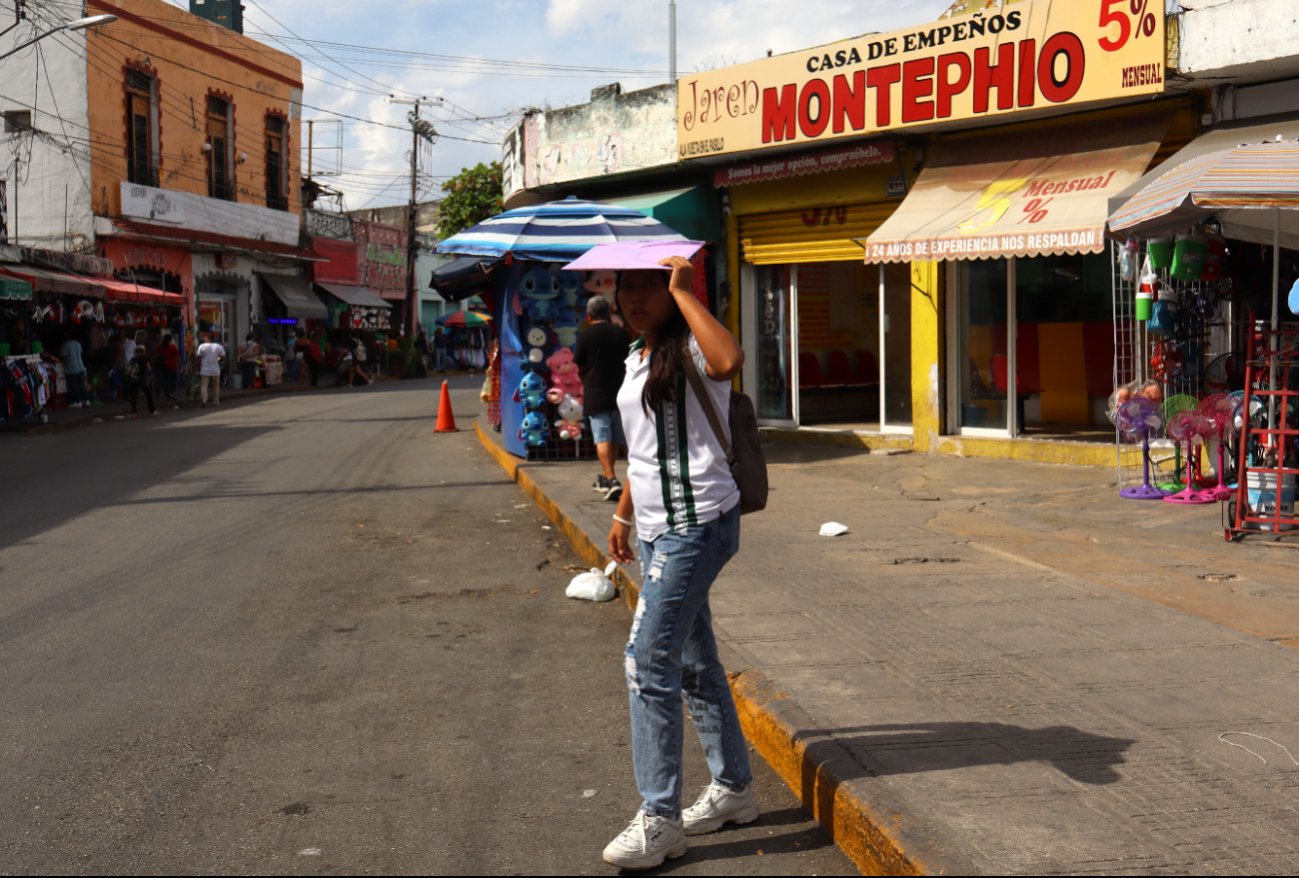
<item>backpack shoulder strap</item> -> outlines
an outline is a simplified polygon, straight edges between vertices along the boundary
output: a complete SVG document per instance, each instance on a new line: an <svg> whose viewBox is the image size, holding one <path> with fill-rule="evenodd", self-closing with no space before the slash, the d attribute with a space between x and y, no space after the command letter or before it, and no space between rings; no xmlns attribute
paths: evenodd
<svg viewBox="0 0 1299 878"><path fill-rule="evenodd" d="M694 360L688 348L683 350L683 359L686 376L694 390L696 395L713 431L722 447L728 463L733 460L733 455L731 443L721 425L720 419L712 400L703 384L703 379Z"/></svg>

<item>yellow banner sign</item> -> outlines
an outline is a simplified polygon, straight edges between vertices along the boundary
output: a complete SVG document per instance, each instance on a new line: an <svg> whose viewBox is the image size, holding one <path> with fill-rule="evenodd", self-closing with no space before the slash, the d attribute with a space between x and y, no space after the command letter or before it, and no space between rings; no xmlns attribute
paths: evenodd
<svg viewBox="0 0 1299 878"><path fill-rule="evenodd" d="M680 158L688 159L993 116L1040 111L1064 105L1084 105L1164 91L1165 27L1162 0L1037 0L995 11L984 11L887 34L874 34L678 79L678 146Z"/></svg>

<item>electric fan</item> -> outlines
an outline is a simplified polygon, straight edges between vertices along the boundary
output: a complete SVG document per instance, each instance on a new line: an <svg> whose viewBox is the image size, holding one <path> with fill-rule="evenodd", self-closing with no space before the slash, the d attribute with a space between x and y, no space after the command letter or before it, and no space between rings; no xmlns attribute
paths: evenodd
<svg viewBox="0 0 1299 878"><path fill-rule="evenodd" d="M1217 478L1216 486L1210 487L1208 493L1212 494L1214 500L1224 500L1234 495L1235 490L1227 485L1225 480L1226 442L1227 434L1231 431L1236 407L1230 396L1224 393L1211 394L1201 401L1197 408L1198 413L1205 419L1209 429L1207 438L1217 438L1217 462L1216 466Z"/></svg>
<svg viewBox="0 0 1299 878"><path fill-rule="evenodd" d="M1247 357L1240 351L1217 356L1209 362L1205 372L1204 380L1206 388L1213 392L1229 392L1238 390L1244 386Z"/></svg>
<svg viewBox="0 0 1299 878"><path fill-rule="evenodd" d="M1168 493L1153 486L1150 481L1150 437L1161 433L1165 424L1159 403L1142 396L1135 396L1120 404L1114 412L1114 422L1124 437L1130 441L1141 441L1143 448L1143 484L1122 488L1119 495L1127 499L1154 500L1163 498Z"/></svg>
<svg viewBox="0 0 1299 878"><path fill-rule="evenodd" d="M1178 394L1168 397L1164 402L1161 410L1165 427L1170 424L1173 417L1182 412L1194 409L1198 402L1195 396L1188 394ZM1158 483L1158 487L1169 494L1179 491L1184 487L1183 483L1181 447L1179 443L1174 442L1174 458L1173 469L1162 481Z"/></svg>
<svg viewBox="0 0 1299 878"><path fill-rule="evenodd" d="M1203 445L1212 428L1208 421L1193 407L1178 412L1169 419L1167 427L1168 436L1175 444L1185 444L1186 460L1186 473L1185 488L1181 491L1162 498L1166 502L1181 504L1201 504L1211 502L1215 499L1212 491L1204 491L1196 489L1194 474L1195 447Z"/></svg>

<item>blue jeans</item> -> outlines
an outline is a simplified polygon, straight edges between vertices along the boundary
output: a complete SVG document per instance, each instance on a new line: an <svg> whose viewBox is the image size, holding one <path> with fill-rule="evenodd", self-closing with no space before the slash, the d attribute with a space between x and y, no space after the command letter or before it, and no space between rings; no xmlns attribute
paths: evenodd
<svg viewBox="0 0 1299 878"><path fill-rule="evenodd" d="M714 521L688 529L684 534L665 533L652 543L640 541L643 584L625 657L625 668L630 694L633 757L636 779L646 814L676 818L681 813L683 725L682 697L683 692L714 781L736 790L751 782L746 744L713 633L708 594L714 580L739 547L740 513L738 506Z"/></svg>

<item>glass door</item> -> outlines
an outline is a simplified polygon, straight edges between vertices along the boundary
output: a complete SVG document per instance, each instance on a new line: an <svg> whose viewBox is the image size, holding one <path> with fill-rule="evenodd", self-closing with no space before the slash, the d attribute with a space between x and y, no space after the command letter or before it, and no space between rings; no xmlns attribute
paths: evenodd
<svg viewBox="0 0 1299 878"><path fill-rule="evenodd" d="M1014 374L1013 347L1007 346L1010 291L1009 259L961 260L950 263L952 296L948 324L952 361L949 370L949 423L956 425L960 433L1006 436L1013 427L1008 401L1014 390L1009 383Z"/></svg>
<svg viewBox="0 0 1299 878"><path fill-rule="evenodd" d="M883 353L879 379L881 383L880 414L882 432L912 432L911 291L910 265L904 263L882 264L879 269L880 323L880 349Z"/></svg>
<svg viewBox="0 0 1299 878"><path fill-rule="evenodd" d="M746 359L745 385L751 389L759 422L765 425L794 427L797 423L797 365L793 355L793 339L797 337L795 297L789 265L754 266L744 265L743 287L752 292L749 318L745 321L742 341L747 351L754 354Z"/></svg>

